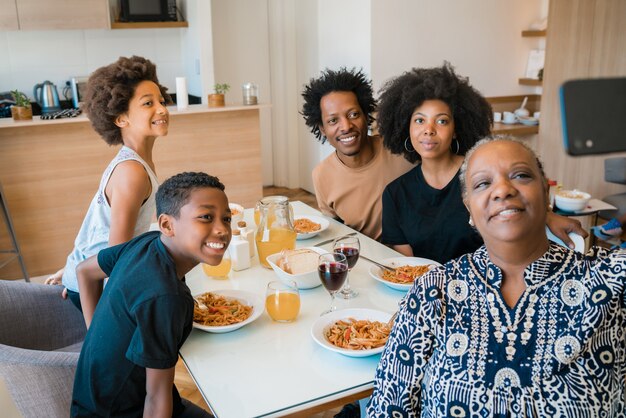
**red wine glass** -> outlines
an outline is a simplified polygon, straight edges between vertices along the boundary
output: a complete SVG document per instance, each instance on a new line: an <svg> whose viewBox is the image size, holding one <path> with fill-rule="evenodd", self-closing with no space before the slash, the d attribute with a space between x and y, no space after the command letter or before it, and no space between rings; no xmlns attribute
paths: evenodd
<svg viewBox="0 0 626 418"><path fill-rule="evenodd" d="M358 237L350 236L344 236L335 240L333 244L333 252L344 254L346 257L350 272L358 260L360 252L360 243ZM348 278L338 295L344 299L348 299L355 298L358 294L358 292L350 287L349 278Z"/></svg>
<svg viewBox="0 0 626 418"><path fill-rule="evenodd" d="M329 253L320 255L318 262L318 273L322 284L330 294L331 298L331 305L329 310L323 312L322 315L332 312L336 310L335 303L335 295L343 286L346 280L348 272L348 263L345 255L338 253Z"/></svg>

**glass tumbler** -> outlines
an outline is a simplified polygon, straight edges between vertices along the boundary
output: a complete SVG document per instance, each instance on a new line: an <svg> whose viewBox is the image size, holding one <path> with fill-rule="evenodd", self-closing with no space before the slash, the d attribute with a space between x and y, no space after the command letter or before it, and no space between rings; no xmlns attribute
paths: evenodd
<svg viewBox="0 0 626 418"><path fill-rule="evenodd" d="M273 281L267 284L266 297L266 310L271 318L275 321L280 322L292 322L297 318L300 308L300 298L297 284L293 281L284 282L280 281Z"/></svg>

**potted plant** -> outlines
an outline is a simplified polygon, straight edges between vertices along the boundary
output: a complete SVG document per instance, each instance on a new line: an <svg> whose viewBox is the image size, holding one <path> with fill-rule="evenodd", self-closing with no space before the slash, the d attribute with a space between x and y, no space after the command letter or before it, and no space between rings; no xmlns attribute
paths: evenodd
<svg viewBox="0 0 626 418"><path fill-rule="evenodd" d="M28 98L24 93L15 90L10 92L15 100L15 104L11 108L12 117L15 121L26 120L32 120L32 109L31 104Z"/></svg>
<svg viewBox="0 0 626 418"><path fill-rule="evenodd" d="M225 106L225 94L230 88L229 84L223 83L225 84L214 84L214 93L208 95L208 107L221 107Z"/></svg>

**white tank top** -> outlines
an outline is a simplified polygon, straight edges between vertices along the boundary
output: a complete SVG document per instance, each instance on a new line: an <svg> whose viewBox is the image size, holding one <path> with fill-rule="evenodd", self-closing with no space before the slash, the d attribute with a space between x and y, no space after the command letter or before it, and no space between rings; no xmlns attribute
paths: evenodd
<svg viewBox="0 0 626 418"><path fill-rule="evenodd" d="M105 189L113 171L119 163L129 160L135 160L142 164L149 176L151 184L151 193L147 200L141 206L133 233L133 237L148 231L152 220L156 213L155 195L159 185L156 175L147 163L135 152L126 146L122 146L118 153L105 170L102 176L98 190L91 202L88 210L75 241L73 250L68 257L62 279L63 285L71 291L78 292L78 287L76 273L76 268L78 264L108 246L111 223L111 208L106 198Z"/></svg>

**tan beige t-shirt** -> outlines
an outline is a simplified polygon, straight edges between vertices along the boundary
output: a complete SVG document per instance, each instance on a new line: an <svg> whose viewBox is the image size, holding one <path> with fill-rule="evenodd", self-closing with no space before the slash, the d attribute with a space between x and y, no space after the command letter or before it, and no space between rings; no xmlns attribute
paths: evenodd
<svg viewBox="0 0 626 418"><path fill-rule="evenodd" d="M383 145L381 136L372 137L374 148L374 156L370 162L363 167L355 168L350 168L343 164L335 152L330 155L315 167L312 174L317 201L321 211L328 216L341 219L348 226L376 240L380 238L382 230L382 194L386 185L415 166L401 156L392 154Z"/></svg>

